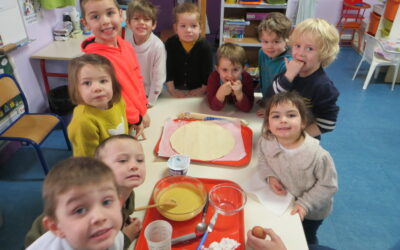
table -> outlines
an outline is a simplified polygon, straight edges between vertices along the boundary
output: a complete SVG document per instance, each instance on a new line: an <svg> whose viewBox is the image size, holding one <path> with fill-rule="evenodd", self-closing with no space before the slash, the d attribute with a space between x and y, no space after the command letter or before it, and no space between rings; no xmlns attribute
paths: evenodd
<svg viewBox="0 0 400 250"><path fill-rule="evenodd" d="M66 41L54 41L42 49L35 53L30 57L33 59L40 59L40 66L46 92L47 94L50 90L50 87L48 77L67 77L68 75L64 73L60 73L48 72L46 70L46 60L64 61L68 61L78 56L83 55L83 53L80 48L81 42L89 36L82 36L78 38L72 38Z"/></svg>
<svg viewBox="0 0 400 250"><path fill-rule="evenodd" d="M166 159L156 157L153 153L155 145L161 134L163 124L167 118L176 118L177 114L181 112L194 112L236 117L247 120L253 132L253 150L252 159L248 166L242 167L232 167L192 162L189 168L187 175L195 177L222 179L228 179L240 184L250 177L256 169L257 158L254 152L254 149L261 132L262 119L255 116L255 111L259 107L256 105L250 113L244 113L237 110L232 106L225 107L223 111L218 112L210 110L205 98L196 97L179 99L170 97L168 94L163 92L154 106L147 111L151 119L151 126L144 131L147 139L141 142L145 153L147 173L145 182L135 190L135 204L137 207L147 205L154 186L159 179L168 175ZM257 225L273 228L286 244L287 248L297 250L308 249L300 219L298 215L291 216L288 211L279 218L258 202L255 196L250 194L247 201L244 212L245 220L245 232ZM141 211L133 213L134 217L144 218L145 211ZM261 98L257 94L256 98Z"/></svg>

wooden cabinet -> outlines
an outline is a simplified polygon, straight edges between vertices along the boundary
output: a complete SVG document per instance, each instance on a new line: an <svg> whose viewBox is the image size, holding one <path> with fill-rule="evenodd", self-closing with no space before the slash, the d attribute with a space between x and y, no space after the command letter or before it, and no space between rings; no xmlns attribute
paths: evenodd
<svg viewBox="0 0 400 250"><path fill-rule="evenodd" d="M258 35L257 28L261 20L254 20L259 18L264 13L275 12L279 12L286 13L287 4L269 4L265 3L257 4L229 4L224 2L226 1L221 0L221 8L220 31L220 45L227 42L231 42L239 45L245 48L247 55L248 61L250 66L257 66L258 51L261 45L258 39ZM245 26L243 38L230 38L224 35L224 19L242 19L249 22L249 24Z"/></svg>

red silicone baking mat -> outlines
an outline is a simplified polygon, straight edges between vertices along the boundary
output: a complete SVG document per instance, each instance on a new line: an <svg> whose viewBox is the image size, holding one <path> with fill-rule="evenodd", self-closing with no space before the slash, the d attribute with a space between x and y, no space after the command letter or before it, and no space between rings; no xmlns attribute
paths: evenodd
<svg viewBox="0 0 400 250"><path fill-rule="evenodd" d="M241 159L237 161L205 161L193 159L190 160L192 161L201 162L214 164L218 165L222 165L239 167L247 165L250 162L252 153L252 131L249 127L242 125L241 126L241 132L243 140L243 142L245 150L245 156ZM154 149L154 153L158 156L159 145L161 140L162 134L161 135ZM184 120L193 122L200 121L202 120L186 119L174 119L174 121L179 121ZM169 158L167 157L162 157L165 158Z"/></svg>
<svg viewBox="0 0 400 250"><path fill-rule="evenodd" d="M204 244L205 248L215 241L219 242L223 238L230 238L235 240L240 243L238 250L245 250L244 219L244 212L243 210L234 215L230 216L219 215L213 231L209 233L208 237ZM146 240L144 236L144 230L149 223L155 220L166 220L172 225L173 229L172 238L178 237L195 231L195 226L201 221L202 213L190 220L181 222L172 221L164 217L158 212L156 208L151 208L147 210L143 220L143 226L135 247L136 250L144 250L148 249ZM172 246L172 249L187 250L196 249L201 240L201 236L189 242ZM208 179L198 178L205 186L208 192L214 185L224 183L235 183L229 180L213 179ZM206 217L206 223L209 223L215 211L212 205L209 205ZM152 197L149 202L149 205L154 203Z"/></svg>

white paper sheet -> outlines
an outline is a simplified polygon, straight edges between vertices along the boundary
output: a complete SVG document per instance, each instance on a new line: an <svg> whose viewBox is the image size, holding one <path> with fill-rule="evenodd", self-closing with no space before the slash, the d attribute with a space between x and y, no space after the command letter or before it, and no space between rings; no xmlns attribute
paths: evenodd
<svg viewBox="0 0 400 250"><path fill-rule="evenodd" d="M260 174L257 170L246 182L241 185L244 191L255 194L260 202L271 211L278 216L283 215L290 205L293 200L294 200L294 196L288 192L285 196L280 196L274 193L267 182L260 178Z"/></svg>

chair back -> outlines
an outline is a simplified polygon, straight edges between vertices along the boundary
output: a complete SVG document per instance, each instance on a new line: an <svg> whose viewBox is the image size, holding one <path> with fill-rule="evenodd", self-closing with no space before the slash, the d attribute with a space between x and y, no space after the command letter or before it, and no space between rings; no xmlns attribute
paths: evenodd
<svg viewBox="0 0 400 250"><path fill-rule="evenodd" d="M369 63L371 63L373 59L374 55L375 48L378 46L378 40L374 37L366 33L364 35L364 40L366 44L365 47L364 52L364 56Z"/></svg>

